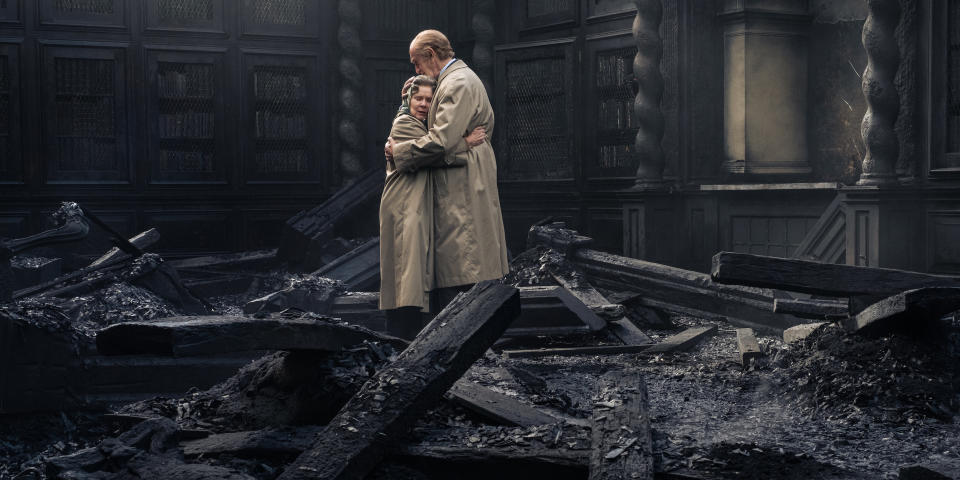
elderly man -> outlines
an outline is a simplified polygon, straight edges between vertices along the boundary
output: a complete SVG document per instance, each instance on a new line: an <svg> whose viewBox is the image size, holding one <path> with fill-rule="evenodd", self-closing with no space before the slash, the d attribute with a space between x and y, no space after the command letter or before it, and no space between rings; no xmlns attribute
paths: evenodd
<svg viewBox="0 0 960 480"><path fill-rule="evenodd" d="M479 77L462 61L456 59L448 39L438 30L424 30L411 41L409 53L417 73L436 78L438 83L427 119L428 134L417 139L400 143L388 139L386 154L392 157L398 171L409 171L432 166L439 155L446 164L461 163L466 167L437 169L433 174L434 190L435 277L439 307L445 306L458 292L468 289L476 282L500 278L510 271L498 193L496 161L492 146L487 142L466 151L457 152L454 147L477 126L485 126L488 139L493 135L494 114L485 89Z"/></svg>

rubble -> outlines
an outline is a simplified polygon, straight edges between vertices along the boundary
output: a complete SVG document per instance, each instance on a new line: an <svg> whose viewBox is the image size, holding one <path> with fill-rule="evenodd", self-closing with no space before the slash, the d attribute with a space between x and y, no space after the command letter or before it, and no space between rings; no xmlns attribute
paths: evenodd
<svg viewBox="0 0 960 480"><path fill-rule="evenodd" d="M874 478L912 475L926 465L945 473L959 465L960 339L956 317L940 318L954 308L953 286L937 284L878 297L873 293L855 295L862 308L842 296L808 298L765 289L721 285L701 274L589 250L590 238L546 224L530 234L553 247L537 246L516 257L507 285L484 284L487 293L463 295L425 329L412 346L383 335L387 328L374 292L355 292L342 282L317 274L296 274L272 251L165 261L151 254L110 261L74 276L70 274L0 307L0 362L11 367L1 372L0 412L11 413L39 406L54 412L38 416L36 439L0 427L0 477L41 478L308 478L329 470L351 478L541 478ZM776 313L777 309L835 325L869 317L909 328L881 328L868 337L855 329L809 328L806 337L785 342L798 318ZM174 300L185 292L203 303L204 315L192 315ZM178 276L158 284L138 281L164 265ZM115 405L110 414L72 412L80 405ZM354 243L340 239L338 257ZM336 261L314 251L317 262Z"/></svg>

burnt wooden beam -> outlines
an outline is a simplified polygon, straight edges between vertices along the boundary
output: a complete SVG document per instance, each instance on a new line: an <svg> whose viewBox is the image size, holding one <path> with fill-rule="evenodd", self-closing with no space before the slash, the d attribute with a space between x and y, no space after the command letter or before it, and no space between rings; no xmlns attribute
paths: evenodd
<svg viewBox="0 0 960 480"><path fill-rule="evenodd" d="M653 345L644 351L645 354L650 354L669 353L688 349L695 345L708 336L717 331L717 326L711 324L710 326L689 328L679 333L666 338L661 342Z"/></svg>
<svg viewBox="0 0 960 480"><path fill-rule="evenodd" d="M562 275L552 272L553 278L568 291L594 312L599 312L610 320L609 324L597 317L597 321L605 326L626 345L635 345L652 344L654 341L623 315L625 309L620 305L613 304L609 301L591 285L583 279L581 275Z"/></svg>
<svg viewBox="0 0 960 480"><path fill-rule="evenodd" d="M795 259L789 259L730 252L720 252L713 257L712 278L717 282L770 288L814 294L841 297L861 295L893 295L906 290L928 287L960 287L960 277L941 276L901 270L821 263Z"/></svg>
<svg viewBox="0 0 960 480"><path fill-rule="evenodd" d="M556 418L540 410L522 403L511 397L499 393L475 383L461 379L449 391L447 395L450 400L459 405L501 425L520 426L531 426L555 423L561 421Z"/></svg>
<svg viewBox="0 0 960 480"><path fill-rule="evenodd" d="M96 341L98 351L104 355L147 354L186 356L220 353L265 350L307 350L336 351L368 341L388 343L401 351L406 345L406 341L374 332L364 328L328 319L304 317L298 318L287 318L280 316L257 318L234 316L199 316L195 317L174 317L149 321L121 323L110 326L98 332Z"/></svg>
<svg viewBox="0 0 960 480"><path fill-rule="evenodd" d="M792 299L778 298L774 300L774 312L789 314L802 318L819 319L821 320L847 316L849 311L848 302L840 300L814 299Z"/></svg>
<svg viewBox="0 0 960 480"><path fill-rule="evenodd" d="M763 355L753 330L748 328L737 328L736 333L740 362L744 367L748 367L751 362L762 357Z"/></svg>
<svg viewBox="0 0 960 480"><path fill-rule="evenodd" d="M241 267L248 268L260 267L275 262L277 253L276 249L268 250L253 251L230 254L211 256L194 257L177 260L168 261L169 264L178 269L241 268Z"/></svg>
<svg viewBox="0 0 960 480"><path fill-rule="evenodd" d="M592 418L592 447L589 459L590 465L589 480L653 479L654 471L648 397L646 385L640 374L635 372L612 372L604 376L600 382L604 385L602 398L595 403Z"/></svg>
<svg viewBox="0 0 960 480"><path fill-rule="evenodd" d="M160 238L160 234L155 228L151 228L129 239L129 242L141 250L143 250L159 242ZM114 259L129 258L130 254L123 252L119 247L113 247L106 253L89 265L94 266L113 261Z"/></svg>
<svg viewBox="0 0 960 480"><path fill-rule="evenodd" d="M960 310L960 287L933 287L905 291L884 299L868 307L858 314L842 321L844 328L849 331L866 334L882 334L894 330L922 330L934 321L949 313Z"/></svg>
<svg viewBox="0 0 960 480"><path fill-rule="evenodd" d="M616 255L586 248L589 239L559 225L533 226L527 238L541 245L553 248L566 248L567 257L594 285L622 291L636 292L646 306L653 308L689 315L708 318L722 316L733 324L758 330L779 332L797 323L797 319L791 316L773 313L773 292L765 289L719 284L712 282L709 275L651 262Z"/></svg>
<svg viewBox="0 0 960 480"><path fill-rule="evenodd" d="M320 205L311 209L302 211L287 220L283 230L277 255L280 259L295 263L305 263L308 267L319 264L319 260L324 244L331 239L336 223L346 218L360 205L366 200L379 197L383 189L385 174L384 168L373 168L359 177L356 181L341 189Z"/></svg>
<svg viewBox="0 0 960 480"><path fill-rule="evenodd" d="M540 349L504 350L503 353L507 358L536 358L548 356L567 356L590 355L604 355L631 354L642 353L651 347L654 344L645 344L643 345L605 345L582 347L548 348Z"/></svg>
<svg viewBox="0 0 960 480"><path fill-rule="evenodd" d="M355 291L369 289L376 289L378 285L380 262L379 250L380 244L380 237L375 237L334 260L323 267L313 272L315 275L343 281L348 290Z"/></svg>
<svg viewBox="0 0 960 480"><path fill-rule="evenodd" d="M518 289L487 280L478 284L469 291L458 296L426 326L409 347L390 365L379 371L374 378L367 382L328 425L309 450L298 457L280 476L281 480L317 478L332 479L361 479L383 459L392 443L409 429L420 415L439 401L443 395L463 374L502 334L521 311Z"/></svg>
<svg viewBox="0 0 960 480"><path fill-rule="evenodd" d="M828 328L834 324L827 322L814 322L795 326L788 329L783 332L783 339L784 343L789 344L799 342L805 339L814 333L824 328Z"/></svg>
<svg viewBox="0 0 960 480"><path fill-rule="evenodd" d="M224 433L211 435L205 438L195 439L179 442L184 454L188 457L211 456L225 454L241 457L259 457L264 456L271 457L298 454L309 448L317 435L324 427L312 426L302 426L298 427L290 427L268 428L260 430Z"/></svg>

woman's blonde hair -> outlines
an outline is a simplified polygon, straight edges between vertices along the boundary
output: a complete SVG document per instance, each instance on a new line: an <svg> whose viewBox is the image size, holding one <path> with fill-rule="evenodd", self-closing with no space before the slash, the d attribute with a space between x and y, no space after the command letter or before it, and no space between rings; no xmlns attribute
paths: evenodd
<svg viewBox="0 0 960 480"><path fill-rule="evenodd" d="M422 57L429 57L428 48L432 48L436 53L440 60L447 60L454 57L455 53L447 37L442 33L436 30L423 30L412 40L411 48L416 54Z"/></svg>

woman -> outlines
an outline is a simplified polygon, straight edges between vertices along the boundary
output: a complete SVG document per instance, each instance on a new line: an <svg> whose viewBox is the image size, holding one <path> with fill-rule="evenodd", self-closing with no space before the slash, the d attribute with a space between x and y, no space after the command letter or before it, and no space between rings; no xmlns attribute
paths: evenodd
<svg viewBox="0 0 960 480"><path fill-rule="evenodd" d="M433 237L433 186L431 168L412 172L398 172L388 160L386 180L380 206L380 270L381 274L380 309L387 311L388 329L395 335L410 339L416 336L422 326L420 312L429 310L429 291L434 288ZM393 123L390 136L398 142L416 139L428 134L426 123L436 83L431 77L421 75L413 78L399 113ZM460 152L483 143L486 138L484 128L478 127L460 142L454 152ZM447 168L457 168L463 165L451 165Z"/></svg>

